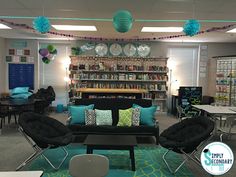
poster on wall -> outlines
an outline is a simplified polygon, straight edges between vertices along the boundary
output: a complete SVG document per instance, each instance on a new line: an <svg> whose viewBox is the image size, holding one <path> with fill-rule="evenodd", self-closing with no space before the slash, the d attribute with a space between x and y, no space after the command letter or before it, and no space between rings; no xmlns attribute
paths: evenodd
<svg viewBox="0 0 236 177"><path fill-rule="evenodd" d="M192 110L191 105L196 105L201 104L202 98L202 87L180 87L179 90L179 94L178 105L179 105L184 109L185 113L186 113Z"/></svg>

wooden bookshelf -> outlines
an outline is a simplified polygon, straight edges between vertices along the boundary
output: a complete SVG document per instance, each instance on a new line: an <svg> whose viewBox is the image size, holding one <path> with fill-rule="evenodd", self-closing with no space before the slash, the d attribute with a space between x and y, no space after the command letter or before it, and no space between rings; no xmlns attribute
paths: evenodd
<svg viewBox="0 0 236 177"><path fill-rule="evenodd" d="M71 56L70 75L71 82L70 84L70 88L74 96L74 97L89 98L89 97L93 98L97 96L100 97L120 97L139 98L152 99L155 104L159 105L161 111L166 111L166 106L167 94L166 96L168 76L167 58L163 57L150 57L146 58L134 57L109 57L87 56Z"/></svg>

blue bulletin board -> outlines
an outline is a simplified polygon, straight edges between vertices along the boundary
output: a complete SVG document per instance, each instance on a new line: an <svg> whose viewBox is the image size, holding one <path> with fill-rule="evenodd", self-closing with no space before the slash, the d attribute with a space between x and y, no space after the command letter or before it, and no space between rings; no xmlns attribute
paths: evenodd
<svg viewBox="0 0 236 177"><path fill-rule="evenodd" d="M8 71L9 75L9 89L12 89L16 87L28 87L33 90L34 88L34 64L15 64L9 63L9 67Z"/></svg>

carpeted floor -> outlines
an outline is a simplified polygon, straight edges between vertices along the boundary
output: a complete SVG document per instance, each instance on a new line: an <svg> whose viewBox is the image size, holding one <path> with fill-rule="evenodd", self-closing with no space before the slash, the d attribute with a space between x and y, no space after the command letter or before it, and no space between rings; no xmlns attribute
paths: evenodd
<svg viewBox="0 0 236 177"><path fill-rule="evenodd" d="M107 177L146 177L144 176L153 177L171 177L172 175L168 170L165 165L162 159L162 156L166 150L166 149L160 147L154 146L139 146L135 148L136 171L131 171L129 153L128 151L107 150L95 150L94 153L104 155L108 157L110 165L109 172ZM69 176L68 169L69 160L75 155L82 154L86 153L86 147L77 144L66 146L69 153L69 156L58 172L54 170L50 167L42 156L41 156L34 160L28 168L30 170L44 170L44 177L65 177ZM57 149L53 149L48 151L45 153L54 163L59 164L63 154L61 150ZM172 152L168 156L169 161L171 166L175 168L179 165L182 159L180 155ZM193 177L191 171L184 165L175 176L178 177Z"/></svg>
<svg viewBox="0 0 236 177"><path fill-rule="evenodd" d="M24 137L18 132L17 127L18 126L14 124L13 120L10 125L5 125L2 132L2 135L0 135L0 171L14 171L18 165L22 163L33 151L32 147L28 144ZM160 133L167 128L179 121L175 117L167 115L157 115L157 119L159 120ZM187 167L192 173L195 177L211 177L207 172L203 170L203 168L197 165L193 161L188 161L186 164ZM138 140L139 146L152 147L157 147L153 143L153 139L147 138L146 137L142 138L139 137ZM224 142L229 145L235 155L236 149L236 136L232 136L232 140L228 140L224 138ZM64 123L66 122L67 115L63 113L59 114L53 112L50 116ZM236 171L236 164L235 162L231 170L222 176L225 177L235 177ZM215 141L219 141L219 135L213 140ZM162 174L158 177L161 177L165 174ZM159 160L160 164L162 162ZM149 175L145 176L148 177Z"/></svg>

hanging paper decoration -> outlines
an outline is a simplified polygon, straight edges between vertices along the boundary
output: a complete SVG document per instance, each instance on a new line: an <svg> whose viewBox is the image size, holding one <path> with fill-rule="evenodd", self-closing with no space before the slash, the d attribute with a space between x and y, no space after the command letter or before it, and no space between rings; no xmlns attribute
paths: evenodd
<svg viewBox="0 0 236 177"><path fill-rule="evenodd" d="M87 43L83 45L80 47L72 47L71 50L72 55L79 55L86 51L91 50L95 48L95 43L90 42L88 43Z"/></svg>
<svg viewBox="0 0 236 177"><path fill-rule="evenodd" d="M43 57L42 60L45 64L49 64L50 62L49 58L45 57Z"/></svg>
<svg viewBox="0 0 236 177"><path fill-rule="evenodd" d="M200 30L201 25L200 24L197 20L193 19L188 19L190 20L187 20L186 24L185 22L183 29L184 27L183 32L188 36L193 36L197 34Z"/></svg>
<svg viewBox="0 0 236 177"><path fill-rule="evenodd" d="M51 63L49 62L55 59L57 52L56 48L52 45L51 44L46 47L48 48L45 48L39 49L39 53L42 57L42 61L46 64L47 64Z"/></svg>
<svg viewBox="0 0 236 177"><path fill-rule="evenodd" d="M83 52L94 49L95 47L95 43L87 43L83 45L80 47L80 48L82 52Z"/></svg>
<svg viewBox="0 0 236 177"><path fill-rule="evenodd" d="M156 41L160 40L169 39L179 38L187 36L186 34L172 35L157 37L151 37L141 38L137 37L131 38L111 38L101 37L83 36L76 35L74 34L62 33L50 31L49 30L48 34L54 36L66 37L71 38L75 38L79 40L97 41L101 42L102 41L116 41L127 42L146 41ZM226 25L214 27L212 27L198 32L196 35L201 35L201 34L214 32L223 31L230 29L236 26L236 24L230 24ZM35 32L34 28L31 27L26 24L22 24L9 21L4 19L0 19L0 22L10 26L12 26L17 29L22 29L30 31L33 33Z"/></svg>
<svg viewBox="0 0 236 177"><path fill-rule="evenodd" d="M41 33L48 33L46 32L50 31L51 26L50 22L48 18L43 16L38 16L40 17L36 17L33 21L33 28L37 31Z"/></svg>
<svg viewBox="0 0 236 177"><path fill-rule="evenodd" d="M132 28L133 20L132 16L130 12L125 10L119 10L121 11L117 11L113 17L113 25L116 30L117 31L121 33L123 33L127 32Z"/></svg>

